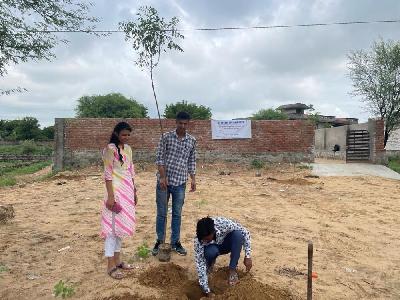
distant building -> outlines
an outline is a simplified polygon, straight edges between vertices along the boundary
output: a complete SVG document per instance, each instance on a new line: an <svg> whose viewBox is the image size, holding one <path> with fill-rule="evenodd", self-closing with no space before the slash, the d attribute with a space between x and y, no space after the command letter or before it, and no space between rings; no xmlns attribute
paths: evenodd
<svg viewBox="0 0 400 300"><path fill-rule="evenodd" d="M289 120L299 120L306 119L310 116L307 114L305 114L305 110L313 108L302 103L296 103L294 104L290 104L279 106L277 109L287 114ZM336 118L335 116L331 116L317 115L318 117L317 128L332 127L337 127L341 126L354 124L358 124L358 118Z"/></svg>
<svg viewBox="0 0 400 300"><path fill-rule="evenodd" d="M276 109L286 114L287 114L289 119L291 120L306 119L307 117L306 113L305 115L305 110L307 110L311 108L311 107L301 103L296 103L294 104L289 104L280 106Z"/></svg>

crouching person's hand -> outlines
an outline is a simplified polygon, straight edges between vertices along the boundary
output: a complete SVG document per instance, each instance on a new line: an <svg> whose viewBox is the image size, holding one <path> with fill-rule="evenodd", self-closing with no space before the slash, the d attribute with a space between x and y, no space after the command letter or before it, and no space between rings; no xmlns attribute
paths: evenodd
<svg viewBox="0 0 400 300"><path fill-rule="evenodd" d="M204 293L204 295L206 295L199 300L204 299L202 300L209 298L215 298L215 294L211 292L207 293Z"/></svg>
<svg viewBox="0 0 400 300"><path fill-rule="evenodd" d="M245 257L243 262L246 268L246 272L249 272L251 270L252 266L252 259L249 257Z"/></svg>

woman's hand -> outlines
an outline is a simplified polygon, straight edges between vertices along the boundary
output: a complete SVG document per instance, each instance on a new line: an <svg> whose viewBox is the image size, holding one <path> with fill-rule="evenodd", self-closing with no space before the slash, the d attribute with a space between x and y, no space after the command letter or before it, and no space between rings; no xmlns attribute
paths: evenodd
<svg viewBox="0 0 400 300"><path fill-rule="evenodd" d="M114 195L111 196L109 195L106 202L106 207L110 210L111 210L115 202L115 200Z"/></svg>

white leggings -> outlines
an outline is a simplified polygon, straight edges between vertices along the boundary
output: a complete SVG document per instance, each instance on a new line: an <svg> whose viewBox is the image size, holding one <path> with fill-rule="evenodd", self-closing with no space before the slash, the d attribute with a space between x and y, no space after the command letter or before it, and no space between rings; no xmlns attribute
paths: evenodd
<svg viewBox="0 0 400 300"><path fill-rule="evenodd" d="M105 240L105 257L113 257L115 252L120 252L121 250L122 240L121 238L114 235L115 236L108 236Z"/></svg>

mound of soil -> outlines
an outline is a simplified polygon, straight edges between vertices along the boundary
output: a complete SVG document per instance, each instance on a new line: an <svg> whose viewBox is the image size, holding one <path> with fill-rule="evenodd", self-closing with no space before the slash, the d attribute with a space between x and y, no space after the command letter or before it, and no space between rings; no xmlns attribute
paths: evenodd
<svg viewBox="0 0 400 300"><path fill-rule="evenodd" d="M151 268L140 275L139 282L143 285L150 286L162 290L163 299L198 300L204 296L198 284L197 280L189 280L187 274L187 270L173 263L170 263ZM233 287L229 286L227 280L228 268L220 268L209 277L209 283L212 290L216 295L216 299L223 300L244 300L248 299L255 300L279 300L296 299L289 293L261 283L255 280L252 275L239 272L240 283ZM125 298L118 298L118 300L125 300ZM135 298L126 298L126 300Z"/></svg>

